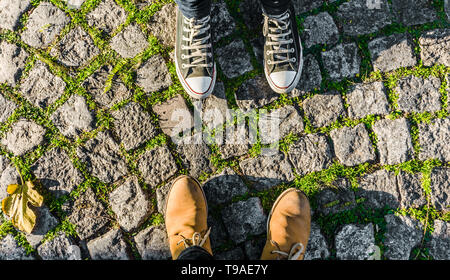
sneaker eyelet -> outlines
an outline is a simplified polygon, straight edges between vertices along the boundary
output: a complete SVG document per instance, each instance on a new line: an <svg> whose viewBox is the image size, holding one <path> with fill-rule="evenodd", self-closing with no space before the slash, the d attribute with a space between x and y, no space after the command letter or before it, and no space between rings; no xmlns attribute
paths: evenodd
<svg viewBox="0 0 450 280"><path fill-rule="evenodd" d="M290 52L293 53L295 52L295 49L293 48L291 48Z"/></svg>
<svg viewBox="0 0 450 280"><path fill-rule="evenodd" d="M295 57L293 59L292 57L292 62L295 63L297 61Z"/></svg>
<svg viewBox="0 0 450 280"><path fill-rule="evenodd" d="M182 59L185 59L185 55L183 53L181 56Z"/></svg>
<svg viewBox="0 0 450 280"><path fill-rule="evenodd" d="M270 51L268 49L266 52L266 55L269 55L267 56L271 55Z"/></svg>
<svg viewBox="0 0 450 280"><path fill-rule="evenodd" d="M269 65L273 64L272 63L271 60L268 60L267 63Z"/></svg>
<svg viewBox="0 0 450 280"><path fill-rule="evenodd" d="M182 64L182 69L185 69L186 68L186 64Z"/></svg>

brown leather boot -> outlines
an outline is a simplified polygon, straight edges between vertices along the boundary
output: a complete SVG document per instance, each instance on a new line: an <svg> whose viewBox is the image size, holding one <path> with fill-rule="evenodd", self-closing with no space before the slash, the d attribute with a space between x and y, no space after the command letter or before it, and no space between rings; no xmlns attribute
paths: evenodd
<svg viewBox="0 0 450 280"><path fill-rule="evenodd" d="M261 258L263 260L287 259L292 260L299 260L303 259L307 245L310 233L310 221L311 219L309 202L306 196L299 190L291 188L282 193L277 199L269 215L267 225L267 240Z"/></svg>
<svg viewBox="0 0 450 280"><path fill-rule="evenodd" d="M209 231L207 225L207 217L208 209L205 195L201 186L194 178L183 175L174 180L168 194L168 198L166 203L165 222L171 252L173 260L177 259L180 254L184 249L194 245L202 247L212 254L209 236Z"/></svg>

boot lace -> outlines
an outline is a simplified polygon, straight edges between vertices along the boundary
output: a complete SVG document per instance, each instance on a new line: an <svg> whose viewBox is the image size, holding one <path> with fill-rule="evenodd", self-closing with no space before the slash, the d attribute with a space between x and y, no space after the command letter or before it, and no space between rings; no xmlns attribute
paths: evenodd
<svg viewBox="0 0 450 280"><path fill-rule="evenodd" d="M270 252L273 254L278 254L277 259L280 259L280 256L284 258L287 258L287 260L297 260L304 250L304 245L301 243L296 243L292 246L290 251L289 253L282 251L281 250L279 246L275 241L271 240L271 243L279 250L274 250ZM297 250L296 252L297 248L301 248L298 251Z"/></svg>
<svg viewBox="0 0 450 280"><path fill-rule="evenodd" d="M292 33L292 29L290 27L291 23L289 19L289 14L290 13L286 12L279 17L275 18L270 18L264 14L264 35L271 39L266 41L266 45L272 46L272 50L267 50L267 55L271 55L274 54L274 61L270 60L266 62L271 65L286 63L296 63L296 57L289 58L289 53L295 53L295 48L288 48L289 44L293 44L293 38L288 39ZM286 47L282 47L286 45Z"/></svg>
<svg viewBox="0 0 450 280"><path fill-rule="evenodd" d="M180 234L180 235L182 239L176 244L178 245L182 243L184 243L184 247L187 248L193 246L198 246L202 247L208 238L211 230L211 228L209 228L206 233L202 238L200 233L195 231L192 237L193 238L187 238Z"/></svg>
<svg viewBox="0 0 450 280"><path fill-rule="evenodd" d="M201 19L197 19L193 18L189 19L184 17L183 31L188 33L190 35L187 37L182 35L182 50L189 50L189 55L182 54L181 57L184 60L188 60L192 59L191 63L183 63L182 66L183 69L187 68L200 67L211 67L214 65L211 63L207 63L207 58L212 56L211 47L212 49L212 44L209 42L211 37L210 30L210 15Z"/></svg>

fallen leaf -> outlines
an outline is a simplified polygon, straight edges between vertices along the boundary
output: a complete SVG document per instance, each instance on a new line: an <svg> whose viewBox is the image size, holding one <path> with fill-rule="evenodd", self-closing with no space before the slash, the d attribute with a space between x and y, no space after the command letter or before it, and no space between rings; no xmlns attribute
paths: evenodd
<svg viewBox="0 0 450 280"><path fill-rule="evenodd" d="M27 233L31 233L36 223L36 216L32 209L29 208L29 204L39 207L42 206L43 201L43 197L35 190L32 182L28 181L21 185L17 184L8 185L7 192L10 196L7 197L2 200L2 209L5 214L11 217L13 225L18 229Z"/></svg>

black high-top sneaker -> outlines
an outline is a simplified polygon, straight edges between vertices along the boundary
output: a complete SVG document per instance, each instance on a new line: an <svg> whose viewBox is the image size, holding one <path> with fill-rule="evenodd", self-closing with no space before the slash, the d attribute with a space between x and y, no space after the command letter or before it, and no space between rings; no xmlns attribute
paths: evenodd
<svg viewBox="0 0 450 280"><path fill-rule="evenodd" d="M274 91L278 93L287 93L293 90L299 82L301 75L303 64L303 57L301 41L299 36L296 22L294 9L291 4L290 10L279 16L269 16L263 13L264 19L263 34L265 38L264 53L264 66L265 74L269 84Z"/></svg>
<svg viewBox="0 0 450 280"><path fill-rule="evenodd" d="M213 53L210 22L210 16L199 19L193 18L190 19L182 15L181 11L177 10L177 28L175 52L175 57L176 71L179 79L185 90L191 97L199 99L205 98L211 94L214 88L217 76Z"/></svg>

